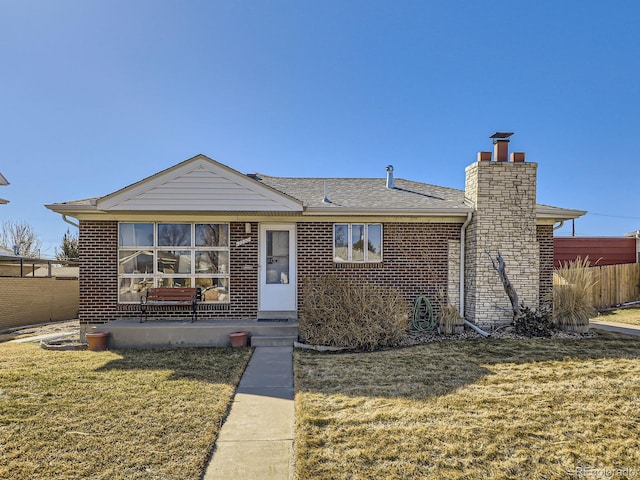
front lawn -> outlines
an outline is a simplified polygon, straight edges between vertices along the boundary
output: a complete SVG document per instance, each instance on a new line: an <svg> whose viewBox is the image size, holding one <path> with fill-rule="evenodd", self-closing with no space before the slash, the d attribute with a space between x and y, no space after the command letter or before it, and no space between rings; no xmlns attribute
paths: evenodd
<svg viewBox="0 0 640 480"><path fill-rule="evenodd" d="M192 349L109 351L105 352L44 350L33 344L0 344L0 478L25 479L69 479L74 478L111 479L192 479L201 477L236 386L250 356L250 349Z"/></svg>
<svg viewBox="0 0 640 480"><path fill-rule="evenodd" d="M391 479L424 478L443 479L584 478L613 473L618 478L636 478L640 471L640 339L607 333L592 339L574 340L544 339L528 340L496 339L464 341L447 341L402 349L362 354L325 354L296 350L295 355L296 389L296 468L299 479Z"/></svg>
<svg viewBox="0 0 640 480"><path fill-rule="evenodd" d="M625 309L618 309L609 311L601 312L592 320L598 320L606 322L612 322L629 324L636 325L640 325L640 308L629 308Z"/></svg>

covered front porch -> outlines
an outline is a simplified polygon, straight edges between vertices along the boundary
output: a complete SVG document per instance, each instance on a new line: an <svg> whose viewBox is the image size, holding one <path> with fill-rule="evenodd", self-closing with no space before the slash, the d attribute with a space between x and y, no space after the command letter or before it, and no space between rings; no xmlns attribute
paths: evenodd
<svg viewBox="0 0 640 480"><path fill-rule="evenodd" d="M192 323L191 319L177 320L150 320L142 323L137 319L119 319L95 326L88 325L85 333L100 332L110 332L108 347L112 349L145 348L157 347L161 348L184 347L222 347L231 346L229 334L235 332L244 331L249 332L250 346L291 346L298 339L298 323L296 319L284 318L199 320Z"/></svg>

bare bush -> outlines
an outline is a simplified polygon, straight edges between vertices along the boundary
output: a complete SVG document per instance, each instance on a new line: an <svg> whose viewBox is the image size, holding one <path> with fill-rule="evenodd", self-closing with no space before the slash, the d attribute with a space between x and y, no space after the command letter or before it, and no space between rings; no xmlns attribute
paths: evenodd
<svg viewBox="0 0 640 480"><path fill-rule="evenodd" d="M306 343L371 351L383 347L395 345L410 326L404 299L396 289L330 276L323 276L310 280L306 280L303 287L304 300L300 314L299 329L301 340Z"/></svg>

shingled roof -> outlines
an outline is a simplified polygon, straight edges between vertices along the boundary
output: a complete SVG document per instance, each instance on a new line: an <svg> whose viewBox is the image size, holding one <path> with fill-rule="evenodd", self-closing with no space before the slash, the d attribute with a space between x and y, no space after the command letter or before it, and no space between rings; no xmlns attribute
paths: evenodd
<svg viewBox="0 0 640 480"><path fill-rule="evenodd" d="M308 178L274 177L262 174L251 175L257 180L277 190L301 201L307 209L321 209L376 210L380 211L395 210L453 211L458 210L462 213L472 210L464 201L464 192L456 189L432 185L398 178L394 179L394 188L387 188L385 178Z"/></svg>

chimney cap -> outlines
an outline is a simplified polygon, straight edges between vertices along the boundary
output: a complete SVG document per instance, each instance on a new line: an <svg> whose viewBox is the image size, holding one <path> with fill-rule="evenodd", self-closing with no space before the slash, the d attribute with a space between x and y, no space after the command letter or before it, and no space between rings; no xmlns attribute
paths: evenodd
<svg viewBox="0 0 640 480"><path fill-rule="evenodd" d="M507 139L515 133L513 132L497 132L492 135L488 138L491 138L495 140L502 139L500 140L505 140Z"/></svg>

